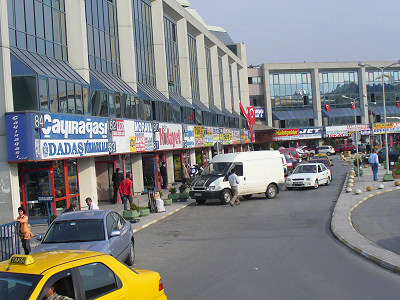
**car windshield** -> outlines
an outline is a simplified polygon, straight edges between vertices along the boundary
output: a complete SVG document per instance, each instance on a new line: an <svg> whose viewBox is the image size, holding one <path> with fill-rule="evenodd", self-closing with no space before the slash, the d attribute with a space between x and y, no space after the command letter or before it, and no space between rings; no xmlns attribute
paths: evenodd
<svg viewBox="0 0 400 300"><path fill-rule="evenodd" d="M48 243L56 243L79 242L84 242L105 240L105 235L104 231L103 220L101 219L79 220L70 220L57 222L53 222L42 242L43 244Z"/></svg>
<svg viewBox="0 0 400 300"><path fill-rule="evenodd" d="M42 277L41 275L23 274L4 272L0 272L0 291L1 299L7 299L20 300L29 299L30 296L38 283ZM12 272L12 265L11 270Z"/></svg>
<svg viewBox="0 0 400 300"><path fill-rule="evenodd" d="M329 165L330 166L328 161L324 159L322 161L322 159L320 160L313 160L309 162L317 163L321 163L328 167L329 169Z"/></svg>
<svg viewBox="0 0 400 300"><path fill-rule="evenodd" d="M302 173L317 173L317 170L315 165L301 165L297 167L296 168L293 173L295 174Z"/></svg>
<svg viewBox="0 0 400 300"><path fill-rule="evenodd" d="M205 169L202 173L201 175L214 175L221 176L225 175L232 163L230 162L220 162L216 163L210 163Z"/></svg>

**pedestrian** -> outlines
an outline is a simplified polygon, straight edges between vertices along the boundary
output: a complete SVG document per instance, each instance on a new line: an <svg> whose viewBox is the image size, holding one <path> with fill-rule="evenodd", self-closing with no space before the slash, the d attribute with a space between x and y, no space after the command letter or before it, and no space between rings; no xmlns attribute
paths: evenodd
<svg viewBox="0 0 400 300"><path fill-rule="evenodd" d="M116 172L112 175L113 187L114 192L113 194L113 198L111 202L112 204L116 204L118 199L118 190L121 183L123 179L123 175L120 171L120 168L116 168Z"/></svg>
<svg viewBox="0 0 400 300"><path fill-rule="evenodd" d="M126 179L122 181L119 188L120 196L122 200L124 207L124 211L128 210L128 206L127 203L129 199L130 206L133 202L133 183L130 179L130 173L127 173L126 175Z"/></svg>
<svg viewBox="0 0 400 300"><path fill-rule="evenodd" d="M233 193L232 197L230 201L230 205L232 208L234 204L239 205L240 203L239 199L238 198L238 191L239 179L237 175L236 176L236 171L234 167L231 172L231 174L228 178L231 189Z"/></svg>
<svg viewBox="0 0 400 300"><path fill-rule="evenodd" d="M376 149L372 149L372 152L368 159L368 161L370 164L372 169L373 175L373 180L376 181L378 180L377 174L378 172L378 165L379 161L378 156L376 153Z"/></svg>
<svg viewBox="0 0 400 300"><path fill-rule="evenodd" d="M85 201L88 206L88 210L99 210L99 208L97 204L93 202L91 198L89 197L88 196L85 200Z"/></svg>
<svg viewBox="0 0 400 300"><path fill-rule="evenodd" d="M63 213L75 211L77 208L77 206L73 203L71 203L68 209L66 209Z"/></svg>
<svg viewBox="0 0 400 300"><path fill-rule="evenodd" d="M19 223L18 225L19 227L19 234L23 248L26 256L27 255L31 252L30 240L33 235L30 230L29 228L28 221L28 217L24 208L19 206L18 211L18 215L19 215L15 221Z"/></svg>
<svg viewBox="0 0 400 300"><path fill-rule="evenodd" d="M167 170L165 166L165 162L162 162L162 164L160 168L160 172L162 179L162 189L166 189L168 181L167 180Z"/></svg>
<svg viewBox="0 0 400 300"><path fill-rule="evenodd" d="M371 151L371 147L370 143L367 143L366 148L366 152L368 155Z"/></svg>
<svg viewBox="0 0 400 300"><path fill-rule="evenodd" d="M183 184L187 184L186 183L190 178L188 170L188 167L184 165L183 164L182 176L182 180Z"/></svg>

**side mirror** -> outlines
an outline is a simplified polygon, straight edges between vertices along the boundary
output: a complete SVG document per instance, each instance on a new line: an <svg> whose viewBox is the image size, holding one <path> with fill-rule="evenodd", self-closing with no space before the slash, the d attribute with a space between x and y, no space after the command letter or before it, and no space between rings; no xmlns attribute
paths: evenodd
<svg viewBox="0 0 400 300"><path fill-rule="evenodd" d="M41 236L43 235L39 235L35 238L39 241L41 241L43 237Z"/></svg>
<svg viewBox="0 0 400 300"><path fill-rule="evenodd" d="M121 234L121 232L119 231L112 231L110 234L110 238L113 237L120 236Z"/></svg>

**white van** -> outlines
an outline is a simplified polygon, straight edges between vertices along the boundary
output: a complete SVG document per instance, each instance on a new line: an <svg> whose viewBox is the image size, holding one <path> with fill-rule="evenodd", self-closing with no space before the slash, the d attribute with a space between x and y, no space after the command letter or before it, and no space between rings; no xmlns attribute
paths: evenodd
<svg viewBox="0 0 400 300"><path fill-rule="evenodd" d="M232 194L229 183L228 177L231 172L232 168L235 168L236 174L239 178L240 183L238 188L239 196L249 199L253 194L264 193L268 199L274 199L284 185L285 181L282 160L279 151L255 151L253 152L244 152L218 155L214 157L201 174L201 176L195 179L192 183L190 189L190 196L200 204L204 204L207 199L220 199L223 204L227 203L231 200Z"/></svg>

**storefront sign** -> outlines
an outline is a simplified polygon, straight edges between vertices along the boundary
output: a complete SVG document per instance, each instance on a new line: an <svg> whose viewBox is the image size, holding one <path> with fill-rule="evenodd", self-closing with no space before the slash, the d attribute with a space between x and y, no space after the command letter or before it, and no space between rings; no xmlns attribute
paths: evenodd
<svg viewBox="0 0 400 300"><path fill-rule="evenodd" d="M213 145L216 142L220 141L220 128L213 127L212 129L213 131Z"/></svg>
<svg viewBox="0 0 400 300"><path fill-rule="evenodd" d="M227 145L232 144L232 129L228 128L224 128L220 130L220 139L223 145Z"/></svg>
<svg viewBox="0 0 400 300"><path fill-rule="evenodd" d="M153 123L155 140L155 150L161 150L178 149L183 147L182 138L182 124L158 123Z"/></svg>
<svg viewBox="0 0 400 300"><path fill-rule="evenodd" d="M130 152L136 152L153 151L154 149L153 122L135 121L135 132L134 136L130 137Z"/></svg>
<svg viewBox="0 0 400 300"><path fill-rule="evenodd" d="M326 137L347 137L348 135L348 131L347 126L328 126L330 127L325 127L326 135Z"/></svg>
<svg viewBox="0 0 400 300"><path fill-rule="evenodd" d="M213 146L214 144L213 128L211 127L204 127L204 146L209 147Z"/></svg>
<svg viewBox="0 0 400 300"><path fill-rule="evenodd" d="M397 122L393 123L386 123L386 127L387 133L400 133L400 122ZM373 124L373 134L384 134L385 132L385 124L383 123L375 123L377 124Z"/></svg>
<svg viewBox="0 0 400 300"><path fill-rule="evenodd" d="M315 139L322 138L322 128L316 128L313 127L309 128L299 128L298 137L298 139Z"/></svg>
<svg viewBox="0 0 400 300"><path fill-rule="evenodd" d="M232 129L232 142L233 144L237 144L241 143L241 133L239 129Z"/></svg>
<svg viewBox="0 0 400 300"><path fill-rule="evenodd" d="M135 122L128 120L110 120L110 131L111 129L110 142L115 143L116 149L115 153L124 153L135 152L131 150L131 139L135 139Z"/></svg>
<svg viewBox="0 0 400 300"><path fill-rule="evenodd" d="M33 143L33 132L29 132L27 125L27 114L6 114L5 118L6 122L7 151L8 155L8 161L20 161L24 160L33 159L34 155L33 150L34 148ZM32 129L32 125L28 127Z"/></svg>
<svg viewBox="0 0 400 300"><path fill-rule="evenodd" d="M265 109L262 107L255 107L255 115L256 119L264 119L265 117Z"/></svg>
<svg viewBox="0 0 400 300"><path fill-rule="evenodd" d="M201 126L195 126L194 129L195 147L203 147L205 144L205 134L207 130L205 126L204 128ZM211 132L211 138L212 136L212 130Z"/></svg>
<svg viewBox="0 0 400 300"><path fill-rule="evenodd" d="M298 139L299 129L297 128L293 128L295 129L286 129L276 130L273 139L275 141L279 141L294 140Z"/></svg>
<svg viewBox="0 0 400 300"><path fill-rule="evenodd" d="M184 125L182 126L183 134L183 148L191 148L195 147L195 127L190 125Z"/></svg>

